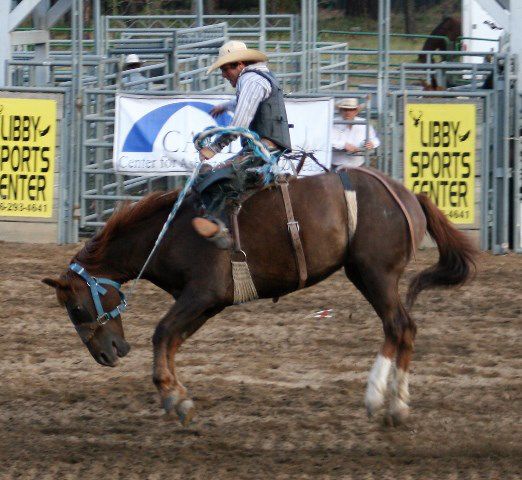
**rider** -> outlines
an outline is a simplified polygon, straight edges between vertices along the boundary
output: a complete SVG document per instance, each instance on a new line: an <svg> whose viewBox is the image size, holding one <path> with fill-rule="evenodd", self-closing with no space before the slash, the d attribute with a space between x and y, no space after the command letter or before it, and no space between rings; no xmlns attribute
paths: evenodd
<svg viewBox="0 0 522 480"><path fill-rule="evenodd" d="M211 110L211 115L215 117L227 110L234 110L234 115L230 126L247 128L257 133L261 140L271 153L279 152L291 149L289 129L282 90L273 74L269 70L267 66L268 57L263 53L253 49L249 49L242 41L229 41L220 47L218 59L212 64L207 73L220 68L222 76L236 89L236 99L216 106ZM194 218L192 224L197 233L208 239L215 242L218 247L227 248L227 241L223 242L223 237L227 237L226 229L222 223L213 217L206 216ZM201 162L210 159L236 138L227 134L219 137L211 144L201 149L199 153Z"/></svg>

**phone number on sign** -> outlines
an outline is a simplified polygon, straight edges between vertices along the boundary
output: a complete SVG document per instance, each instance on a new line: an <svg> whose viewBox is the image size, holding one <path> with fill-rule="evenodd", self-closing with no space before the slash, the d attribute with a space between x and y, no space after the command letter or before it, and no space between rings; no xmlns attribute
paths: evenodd
<svg viewBox="0 0 522 480"><path fill-rule="evenodd" d="M0 201L0 212L27 212L31 213L42 212L48 212L48 205L40 203L29 203L8 201L6 202Z"/></svg>
<svg viewBox="0 0 522 480"><path fill-rule="evenodd" d="M445 211L445 213L449 218L454 219L467 219L471 218L470 211L462 210L448 210L450 211Z"/></svg>

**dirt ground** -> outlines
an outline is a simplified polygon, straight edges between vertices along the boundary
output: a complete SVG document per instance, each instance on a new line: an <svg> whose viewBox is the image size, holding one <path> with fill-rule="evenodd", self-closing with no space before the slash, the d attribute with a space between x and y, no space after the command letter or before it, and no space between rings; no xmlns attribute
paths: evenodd
<svg viewBox="0 0 522 480"><path fill-rule="evenodd" d="M90 356L49 288L38 281L43 277L60 273L79 246L49 246L0 243L0 381L0 479L219 479L398 479L513 479L522 477L522 348L522 256L481 254L477 279L461 290L423 292L413 312L419 326L411 379L412 414L407 425L396 428L385 427L381 418L368 420L363 406L366 377L382 341L380 320L341 272L319 285L281 299L279 303L260 301L232 308L211 320L183 346L178 358L180 376L196 403L198 413L188 430L162 413L151 377L151 337L156 323L171 302L167 295L148 283L141 283L123 321L132 351L115 369L100 367ZM420 251L418 269L435 262L436 250ZM334 318L314 318L313 312L332 307Z"/></svg>

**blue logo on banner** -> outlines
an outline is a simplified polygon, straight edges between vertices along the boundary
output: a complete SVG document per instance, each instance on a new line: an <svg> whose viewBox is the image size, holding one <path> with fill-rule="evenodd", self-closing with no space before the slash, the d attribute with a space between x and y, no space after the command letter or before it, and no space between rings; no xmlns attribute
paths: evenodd
<svg viewBox="0 0 522 480"><path fill-rule="evenodd" d="M210 115L210 111L216 105L200 102L180 102L160 107L146 114L135 123L128 134L122 149L123 152L152 152L154 142L161 129L171 116L186 106L194 107ZM229 125L232 119L230 113L224 112L215 118L217 125L224 127Z"/></svg>

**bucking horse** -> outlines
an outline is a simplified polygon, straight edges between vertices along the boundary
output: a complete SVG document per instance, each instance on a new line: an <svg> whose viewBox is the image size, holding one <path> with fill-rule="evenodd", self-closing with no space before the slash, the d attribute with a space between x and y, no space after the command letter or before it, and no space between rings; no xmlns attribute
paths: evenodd
<svg viewBox="0 0 522 480"><path fill-rule="evenodd" d="M276 183L261 189L244 201L237 218L241 241L241 250L247 260L253 286L258 299L274 299L320 282L343 267L348 278L371 304L382 321L385 341L369 374L365 399L366 409L371 416L384 404L390 374L390 399L386 415L395 425L405 420L409 409L408 374L417 327L409 312L419 292L430 287L455 286L463 284L473 275L476 250L464 234L456 229L426 196L413 194L399 183L374 170L354 167L342 176L332 172L301 178L290 177L284 180L291 203L294 220L289 221L280 185ZM130 346L125 340L121 313L125 305L121 285L137 277L180 192L153 192L137 203L124 205L114 212L103 229L87 242L73 258L67 270L57 278L44 278L43 283L55 288L59 303L64 306L82 341L98 364L112 367L129 352ZM193 231L191 220L198 215L196 193L188 193L168 230L143 272L143 277L171 295L175 301L157 325L153 337L153 383L157 387L164 410L177 413L184 426L190 422L195 408L186 388L178 380L175 365L175 355L182 344L211 318L236 303L232 259L234 251L220 249ZM413 257L427 230L439 249L439 262L414 276L403 303L398 291L398 284L407 264ZM288 229L297 224L307 274L304 279Z"/></svg>

